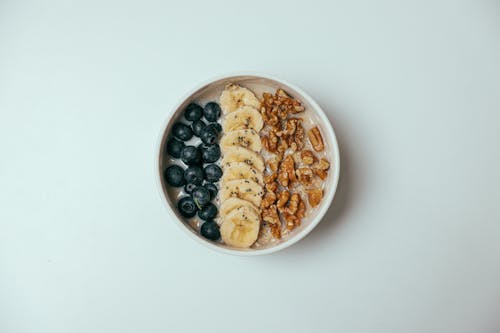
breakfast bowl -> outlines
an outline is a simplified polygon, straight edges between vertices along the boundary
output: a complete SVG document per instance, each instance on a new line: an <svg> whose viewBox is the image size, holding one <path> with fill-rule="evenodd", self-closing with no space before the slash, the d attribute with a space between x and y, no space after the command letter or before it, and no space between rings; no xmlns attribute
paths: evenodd
<svg viewBox="0 0 500 333"><path fill-rule="evenodd" d="M156 165L156 176L162 197L172 221L185 231L188 236L210 248L228 254L247 256L269 254L286 248L299 241L312 231L321 220L332 203L339 178L340 165L338 144L331 123L319 105L307 94L295 85L267 75L246 73L217 77L194 88L173 107L162 129L157 152Z"/></svg>

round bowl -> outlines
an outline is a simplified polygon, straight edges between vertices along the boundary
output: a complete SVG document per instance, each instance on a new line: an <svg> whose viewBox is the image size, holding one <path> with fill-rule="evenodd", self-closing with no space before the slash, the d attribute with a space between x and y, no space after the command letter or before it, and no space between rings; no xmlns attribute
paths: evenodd
<svg viewBox="0 0 500 333"><path fill-rule="evenodd" d="M156 177L162 197L172 220L191 238L209 248L227 254L247 256L270 254L284 249L296 243L312 231L321 220L332 203L338 182L340 166L338 143L331 124L321 107L306 93L296 86L283 80L267 75L257 74L240 73L231 75L220 76L199 85L186 94L173 108L169 113L162 129L157 151L156 164ZM163 171L168 158L165 153L164 146L172 126L182 115L183 110L189 103L196 101L202 105L209 101L217 101L220 94L228 83L235 83L251 89L260 97L263 91L273 92L280 87L293 97L300 100L303 104L309 117L319 126L323 137L326 153L331 165L325 182L323 199L319 205L303 219L301 225L274 243L264 247L243 249L229 247L221 243L209 241L201 236L177 211L175 201L175 195L170 187L163 181Z"/></svg>

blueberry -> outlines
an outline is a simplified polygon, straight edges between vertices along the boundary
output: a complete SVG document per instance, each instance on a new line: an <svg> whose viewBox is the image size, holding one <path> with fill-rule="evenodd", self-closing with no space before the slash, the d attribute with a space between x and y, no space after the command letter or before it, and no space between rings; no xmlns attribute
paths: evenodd
<svg viewBox="0 0 500 333"><path fill-rule="evenodd" d="M180 187L185 184L184 175L184 171L180 166L176 165L171 165L164 170L164 177L167 183L172 186L175 187Z"/></svg>
<svg viewBox="0 0 500 333"><path fill-rule="evenodd" d="M214 200L216 198L218 191L218 189L216 185L212 183L207 183L203 185L209 192L210 194L210 200Z"/></svg>
<svg viewBox="0 0 500 333"><path fill-rule="evenodd" d="M181 214L182 215L187 218L190 218L196 215L197 209L196 205L194 201L190 196L188 196L181 198L178 202L178 209Z"/></svg>
<svg viewBox="0 0 500 333"><path fill-rule="evenodd" d="M181 159L185 164L190 165L196 165L201 163L201 154L198 148L193 146L185 146L182 151L181 154Z"/></svg>
<svg viewBox="0 0 500 333"><path fill-rule="evenodd" d="M200 137L203 142L204 143L208 144L212 144L216 143L218 135L217 131L214 129L207 126L201 131L200 136Z"/></svg>
<svg viewBox="0 0 500 333"><path fill-rule="evenodd" d="M218 123L210 123L208 126L208 127L213 129L218 133L220 134L222 131L222 126Z"/></svg>
<svg viewBox="0 0 500 333"><path fill-rule="evenodd" d="M198 215L201 219L206 220L208 220L212 219L217 215L218 211L217 207L212 203L208 203L207 205L200 210L198 211Z"/></svg>
<svg viewBox="0 0 500 333"><path fill-rule="evenodd" d="M219 105L214 102L210 102L205 105L204 111L204 115L207 120L213 122L217 121L221 114L221 109Z"/></svg>
<svg viewBox="0 0 500 333"><path fill-rule="evenodd" d="M218 144L201 144L199 147L201 154L203 162L207 163L211 163L215 162L220 158L221 154L220 148Z"/></svg>
<svg viewBox="0 0 500 333"><path fill-rule="evenodd" d="M170 138L167 142L166 146L167 152L170 155L175 158L180 158L182 149L185 147L184 143L174 138Z"/></svg>
<svg viewBox="0 0 500 333"><path fill-rule="evenodd" d="M186 119L190 121L194 121L198 120L202 117L203 113L203 108L197 104L195 103L190 103L186 108L184 112L184 115Z"/></svg>
<svg viewBox="0 0 500 333"><path fill-rule="evenodd" d="M188 125L181 123L175 123L172 128L172 132L174 136L182 141L186 141L192 138L193 134L192 130L191 129Z"/></svg>
<svg viewBox="0 0 500 333"><path fill-rule="evenodd" d="M201 185L203 181L204 177L204 172L202 168L200 166L196 165L190 165L184 172L184 178L186 182L186 183L190 184Z"/></svg>
<svg viewBox="0 0 500 333"><path fill-rule="evenodd" d="M209 182L216 182L220 179L222 175L222 171L220 167L215 164L208 164L204 169L205 175L205 179Z"/></svg>
<svg viewBox="0 0 500 333"><path fill-rule="evenodd" d="M187 183L184 187L184 191L188 194L192 194L192 192L197 186L195 184L191 183Z"/></svg>
<svg viewBox="0 0 500 333"><path fill-rule="evenodd" d="M201 135L202 130L203 130L207 127L206 123L202 120L197 120L192 123L192 130L195 136L200 137Z"/></svg>
<svg viewBox="0 0 500 333"><path fill-rule="evenodd" d="M204 187L200 186L198 187L197 187L193 190L192 195L194 201L197 207L200 209L208 203L210 202L210 192Z"/></svg>
<svg viewBox="0 0 500 333"><path fill-rule="evenodd" d="M220 235L219 226L212 220L208 221L206 221L201 227L200 232L202 236L210 240L215 241L219 239Z"/></svg>

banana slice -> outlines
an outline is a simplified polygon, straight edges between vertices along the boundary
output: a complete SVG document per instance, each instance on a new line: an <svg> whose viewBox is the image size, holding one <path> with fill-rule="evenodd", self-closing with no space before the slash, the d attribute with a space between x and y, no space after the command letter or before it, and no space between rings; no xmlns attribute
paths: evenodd
<svg viewBox="0 0 500 333"><path fill-rule="evenodd" d="M257 207L249 201L241 199L236 197L232 197L222 202L221 206L220 207L219 216L224 217L234 210L239 208L241 207L245 207L252 211L256 214L259 215L259 211Z"/></svg>
<svg viewBox="0 0 500 333"><path fill-rule="evenodd" d="M262 117L260 113L256 108L249 106L242 106L233 112L225 116L223 123L223 128L224 132L228 132L236 130L247 129L252 129L258 132L262 129L263 125L263 121Z"/></svg>
<svg viewBox="0 0 500 333"><path fill-rule="evenodd" d="M248 179L254 181L260 185L264 185L263 178L263 174L244 162L230 162L223 166L223 171L222 182L225 182L233 180L242 179Z"/></svg>
<svg viewBox="0 0 500 333"><path fill-rule="evenodd" d="M220 228L221 238L227 245L240 248L248 248L256 241L259 233L260 225L260 219L258 214L243 206L242 206L234 210L224 217L222 224Z"/></svg>
<svg viewBox="0 0 500 333"><path fill-rule="evenodd" d="M256 152L260 152L262 148L261 140L259 134L255 131L251 129L246 129L242 130L237 130L226 133L222 138L220 142L221 151L224 153L227 149L234 146L238 146L252 150Z"/></svg>
<svg viewBox="0 0 500 333"><path fill-rule="evenodd" d="M254 94L249 89L233 84L229 84L222 93L219 100L221 108L224 114L230 113L234 111L240 107L245 105L260 109L260 102Z"/></svg>
<svg viewBox="0 0 500 333"><path fill-rule="evenodd" d="M249 201L259 208L262 200L263 189L260 185L253 181L246 179L240 179L238 180L233 180L225 182L221 182L220 196L220 200L223 202L228 199L234 197Z"/></svg>
<svg viewBox="0 0 500 333"><path fill-rule="evenodd" d="M223 156L222 162L221 163L223 167L231 163L236 162L243 162L247 164L255 169L260 172L263 172L265 168L263 157L251 150L240 147L233 146L225 149Z"/></svg>

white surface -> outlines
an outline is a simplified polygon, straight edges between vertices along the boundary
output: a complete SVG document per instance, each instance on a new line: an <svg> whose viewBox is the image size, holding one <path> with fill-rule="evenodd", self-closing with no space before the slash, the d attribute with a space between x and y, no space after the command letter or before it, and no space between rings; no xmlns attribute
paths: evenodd
<svg viewBox="0 0 500 333"><path fill-rule="evenodd" d="M242 3L135 1L0 1L0 327L0 332L277 332L475 332L500 331L500 228L499 191L500 147L500 4L493 0L463 1L365 1L287 1ZM214 75L239 70L268 72L303 87L328 112L339 138L343 171L336 200L324 221L303 241L276 255L254 258L231 257L208 250L187 237L170 221L154 183L154 148L167 109L194 84Z"/></svg>

